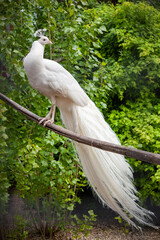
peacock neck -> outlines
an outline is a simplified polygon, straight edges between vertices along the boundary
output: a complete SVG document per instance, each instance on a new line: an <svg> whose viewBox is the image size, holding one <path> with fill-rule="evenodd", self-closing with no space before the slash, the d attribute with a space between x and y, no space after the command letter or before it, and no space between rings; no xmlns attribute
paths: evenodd
<svg viewBox="0 0 160 240"><path fill-rule="evenodd" d="M38 41L34 41L31 48L30 53L35 55L33 56L40 59L38 60L43 59L44 53L44 45L40 44Z"/></svg>
<svg viewBox="0 0 160 240"><path fill-rule="evenodd" d="M43 60L44 50L44 46L42 46L38 41L34 41L36 42L33 42L31 49L28 55L24 58L24 63L23 61L24 67L25 69L28 77L31 82L31 79L39 74L43 69L44 65Z"/></svg>

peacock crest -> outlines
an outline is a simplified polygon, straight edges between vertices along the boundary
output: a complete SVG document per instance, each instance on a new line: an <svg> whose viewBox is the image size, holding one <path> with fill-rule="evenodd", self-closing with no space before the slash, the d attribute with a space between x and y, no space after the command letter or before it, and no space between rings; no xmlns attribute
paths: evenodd
<svg viewBox="0 0 160 240"><path fill-rule="evenodd" d="M39 37L44 36L44 35L47 30L48 29L43 28L45 29L39 29L34 33L34 37Z"/></svg>

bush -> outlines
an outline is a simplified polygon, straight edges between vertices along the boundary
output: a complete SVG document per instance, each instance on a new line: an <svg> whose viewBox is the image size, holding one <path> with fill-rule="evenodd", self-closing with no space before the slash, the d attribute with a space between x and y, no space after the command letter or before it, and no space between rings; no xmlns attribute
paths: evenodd
<svg viewBox="0 0 160 240"><path fill-rule="evenodd" d="M86 81L84 88L88 91L90 96L101 110L105 117L119 137L123 144L152 152L159 153L160 144L159 126L160 78L159 59L160 49L159 45L160 33L160 15L157 10L145 3L139 3L135 4L130 2L126 2L115 6L102 4L97 8L84 11L85 21L83 28L87 27L92 34L92 40L99 38L99 44L95 44L98 60L96 59L97 66L93 67L94 71L88 78L92 78L92 82ZM142 163L131 158L130 161L135 171L135 181L138 188L142 195L140 199L144 200L150 197L159 204L159 167L149 164Z"/></svg>
<svg viewBox="0 0 160 240"><path fill-rule="evenodd" d="M119 109L111 111L111 113L108 119L111 125L116 132L120 139L123 145L129 146L148 151L156 153L159 153L160 145L160 119L158 116L160 112L160 101L154 104L149 99L145 102L140 99L138 99L135 103L128 101L125 106L121 105ZM141 193L140 197L143 201L149 198L153 201L159 205L160 191L159 185L160 177L160 170L159 166L156 166L152 164L146 163L133 159L129 159L130 164L131 164L135 171L135 182L138 189Z"/></svg>

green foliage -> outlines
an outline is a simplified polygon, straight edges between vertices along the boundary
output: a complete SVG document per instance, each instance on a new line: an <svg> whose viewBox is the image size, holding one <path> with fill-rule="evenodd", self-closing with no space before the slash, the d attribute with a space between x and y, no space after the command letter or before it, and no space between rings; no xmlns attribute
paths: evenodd
<svg viewBox="0 0 160 240"><path fill-rule="evenodd" d="M129 223L125 221L119 216L114 218L121 224L123 224L123 226L121 228L120 232L121 232L126 235L130 232L130 227Z"/></svg>
<svg viewBox="0 0 160 240"><path fill-rule="evenodd" d="M15 224L14 228L9 231L8 240L16 239L17 240L23 240L27 239L28 233L28 232L29 231L25 230L27 223L27 221L23 219L23 217L19 215L18 215L16 216L15 217L15 221L14 226Z"/></svg>
<svg viewBox="0 0 160 240"><path fill-rule="evenodd" d="M5 208L8 201L8 195L9 197L8 191L8 187L9 189L10 184L8 180L7 172L6 171L6 167L5 163L7 155L7 146L6 142L8 138L7 134L6 133L6 127L4 127L3 122L6 118L4 117L4 113L7 109L4 107L4 103L0 101L0 124L1 122L0 129L0 136L1 134L0 142L0 211L2 215L5 212Z"/></svg>
<svg viewBox="0 0 160 240"><path fill-rule="evenodd" d="M87 77L92 78L92 82L86 82L84 88L88 91L90 96L102 111L104 115L111 125L114 131L116 131L123 144L136 147L148 151L158 153L160 148L159 143L160 140L159 135L159 105L160 77L159 62L160 16L159 12L145 3L140 3L136 4L129 2L124 2L123 4L115 6L102 4L98 8L85 10L86 26L89 25L88 29L94 29L94 34L100 42L98 50L99 54L98 64L92 68L93 74ZM141 193L141 199L143 200L150 197L159 204L159 169L151 164L146 164L132 159L130 161L135 171L135 181L138 188Z"/></svg>
<svg viewBox="0 0 160 240"><path fill-rule="evenodd" d="M104 58L98 71L96 78L103 79L101 83L103 90L104 86L107 93L108 87L111 89L110 93L112 108L114 103L117 104L117 96L119 100L125 99L131 99L133 102L140 94L142 98L146 91L154 92L159 89L159 77L160 73L159 66L159 46L160 30L159 32L160 24L160 15L158 11L151 7L143 3L135 4L126 1L124 4L114 7L105 5L101 5L96 11L90 10L86 11L93 17L93 12L95 15L95 19L93 23L94 29L101 29L103 26L104 32L99 32L99 37L101 41L100 55ZM96 17L98 14L98 22Z"/></svg>
<svg viewBox="0 0 160 240"><path fill-rule="evenodd" d="M159 0L153 0L147 1L149 0L144 0L142 1L158 9L160 8L160 4ZM138 3L141 1L137 0L128 0L131 2Z"/></svg>
<svg viewBox="0 0 160 240"><path fill-rule="evenodd" d="M64 138L58 136L52 132L47 132L44 138L38 137L32 139L32 135L30 138L25 148L19 150L17 158L14 164L14 167L12 171L17 183L17 189L22 197L27 200L27 203L33 213L36 209L36 216L34 216L36 226L39 225L38 230L45 236L48 232L54 231L67 224L69 220L70 214L73 210L76 202L80 203L80 199L77 196L77 191L86 185L83 174L80 169L77 161L73 159L74 153L71 142ZM45 229L46 221L48 229Z"/></svg>
<svg viewBox="0 0 160 240"><path fill-rule="evenodd" d="M88 210L88 217L87 215L83 215L83 219L79 219L76 214L72 216L72 220L71 222L72 228L70 229L73 233L74 234L73 238L76 239L83 237L81 235L82 232L85 236L89 236L88 235L93 228L93 222L97 221L96 220L96 216L93 211L94 210L90 210L89 212Z"/></svg>
<svg viewBox="0 0 160 240"><path fill-rule="evenodd" d="M121 105L119 109L111 111L111 113L108 119L111 124L113 128L117 133L121 141L124 145L146 150L151 151L149 152L159 153L160 145L160 119L159 115L160 111L160 100L155 104L149 99L144 102L140 98L135 102L128 101L125 106ZM159 166L157 166L139 161L135 161L135 159L130 159L129 163L130 162L133 167L135 171L135 179L136 185L141 192L141 199L144 200L149 197L151 197L159 204L160 191L159 184Z"/></svg>
<svg viewBox="0 0 160 240"><path fill-rule="evenodd" d="M2 184L4 194L1 198L5 205L8 195L8 179L11 184L16 184L16 188L20 195L25 199L31 211L34 222L42 236L48 235L52 236L53 232L63 226L68 220L76 202L80 202L77 193L82 187L86 185L86 181L77 161L73 147L71 142L64 138L60 137L53 133L48 132L43 128L27 120L12 109L8 107L3 118L3 133L4 143L2 155L4 164L4 170ZM40 95L30 87L22 66L22 59L28 52L33 40L33 34L36 29L42 26L36 26L36 21L40 22L42 21L51 24L52 17L49 16L52 9L49 1L42 6L42 1L36 1L32 2L26 1L17 1L14 5L9 1L5 2L1 1L2 10L6 9L2 14L2 18L3 22L2 26L3 30L2 33L4 37L0 44L1 54L1 62L3 62L1 81L1 91L6 94L14 100L32 111L37 113L42 116L46 115L50 104L46 98ZM59 3L55 1L55 10L58 6L58 17L62 16ZM56 30L57 38L60 38L59 30ZM59 122L59 114L56 114L56 121Z"/></svg>

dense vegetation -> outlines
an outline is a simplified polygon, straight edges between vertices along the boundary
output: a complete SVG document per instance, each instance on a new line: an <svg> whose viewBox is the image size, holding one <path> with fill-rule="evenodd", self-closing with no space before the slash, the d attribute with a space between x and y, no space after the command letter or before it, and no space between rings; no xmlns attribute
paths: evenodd
<svg viewBox="0 0 160 240"><path fill-rule="evenodd" d="M106 4L102 1L56 1L42 0L30 1L26 0L13 2L9 0L1 1L1 21L0 25L2 30L0 45L1 52L0 56L1 66L1 91L20 104L41 116L45 116L50 106L49 101L31 88L26 77L23 67L22 59L27 54L34 39L33 34L38 28L47 28L49 36L54 43L52 47L47 46L45 52L46 57L58 60L62 60L61 64L74 75L77 80L100 109L124 145L158 153L160 148L160 67L160 13L153 7L160 7L156 1L151 1L154 5L150 7L146 2L142 3L119 1L118 5ZM4 211L9 195L9 188L14 186L21 197L45 219L39 224L39 229L44 236L48 230L50 234L65 223L69 219L76 202L80 202L77 194L87 184L78 162L74 149L70 141L53 133L47 131L19 114L1 101L0 118L1 145L0 154L1 158L0 173L0 211ZM128 159L135 171L135 183L141 195L141 199L145 200L149 197L158 204L160 196L160 168L134 159ZM56 123L61 124L58 112L56 118ZM48 229L44 230L44 220ZM90 213L91 219L94 214Z"/></svg>

